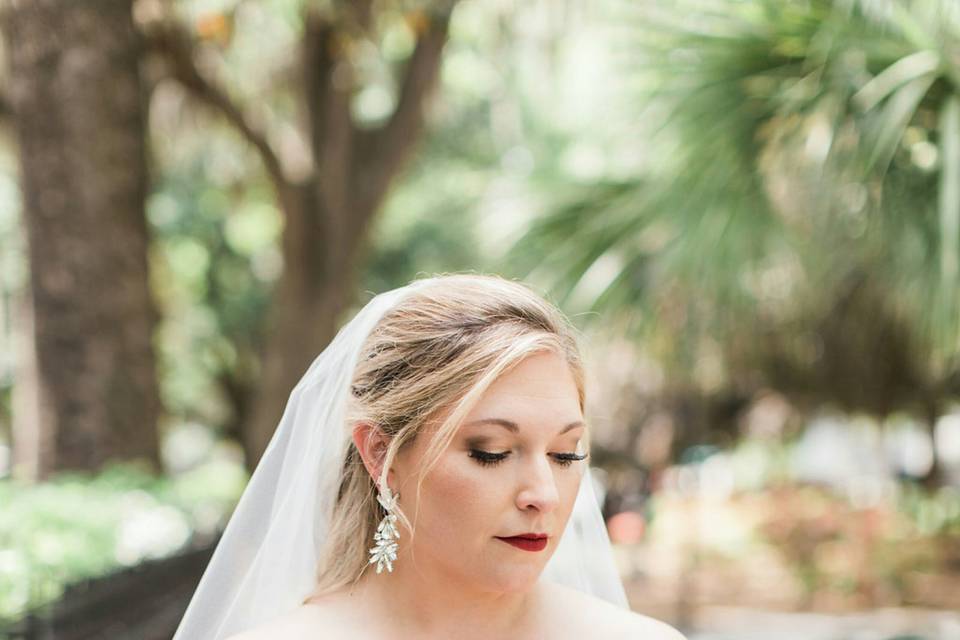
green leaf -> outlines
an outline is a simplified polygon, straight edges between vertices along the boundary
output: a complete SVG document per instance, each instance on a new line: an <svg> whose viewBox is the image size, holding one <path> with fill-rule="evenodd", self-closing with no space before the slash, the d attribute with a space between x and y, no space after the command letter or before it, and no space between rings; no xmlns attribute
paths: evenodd
<svg viewBox="0 0 960 640"><path fill-rule="evenodd" d="M940 113L940 143L942 162L939 193L940 253L940 264L943 308L945 321L943 325L943 341L948 344L955 339L958 319L957 308L957 278L960 265L960 96L953 94L946 101Z"/></svg>
<svg viewBox="0 0 960 640"><path fill-rule="evenodd" d="M876 170L882 175L886 170L902 138L904 131L913 118L919 105L938 76L934 73L927 73L906 83L892 95L879 115L874 134L875 141L867 162L868 168Z"/></svg>
<svg viewBox="0 0 960 640"><path fill-rule="evenodd" d="M899 60L888 67L860 89L852 98L853 102L863 111L868 111L874 108L894 91L908 81L914 80L932 73L938 70L941 63L940 56L932 51L920 51Z"/></svg>
<svg viewBox="0 0 960 640"><path fill-rule="evenodd" d="M940 122L942 168L940 178L939 208L940 212L941 258L941 270L944 283L952 287L956 284L958 269L960 265L960 96L954 94L947 99L941 111Z"/></svg>

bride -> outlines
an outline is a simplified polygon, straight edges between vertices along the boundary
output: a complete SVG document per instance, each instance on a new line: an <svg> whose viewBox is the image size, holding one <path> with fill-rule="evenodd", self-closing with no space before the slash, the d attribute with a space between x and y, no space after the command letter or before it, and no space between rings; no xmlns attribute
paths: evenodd
<svg viewBox="0 0 960 640"><path fill-rule="evenodd" d="M681 635L666 625L629 611L588 472L589 428L584 421L584 377L574 332L560 312L524 286L494 276L454 275L424 279L372 299L314 362L292 394L281 422L230 521L175 636L175 640L239 640L483 638L629 638L683 640Z"/></svg>

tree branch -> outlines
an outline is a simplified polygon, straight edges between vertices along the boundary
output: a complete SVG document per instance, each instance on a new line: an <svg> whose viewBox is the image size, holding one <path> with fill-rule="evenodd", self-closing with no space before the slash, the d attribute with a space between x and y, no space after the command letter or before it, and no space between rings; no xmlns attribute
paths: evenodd
<svg viewBox="0 0 960 640"><path fill-rule="evenodd" d="M350 39L349 34L315 10L308 13L305 20L304 47L304 87L310 132L310 147L316 166L325 205L331 211L346 210L346 191L353 147L354 126L350 114L350 100L352 92L352 70L346 57Z"/></svg>
<svg viewBox="0 0 960 640"><path fill-rule="evenodd" d="M448 35L449 13L433 17L419 14L420 34L415 48L407 62L397 104L390 118L382 127L364 134L359 142L352 174L354 191L358 196L353 208L359 218L369 217L385 196L393 177L397 174L418 140L425 121L424 102L438 78L443 49ZM366 219L355 220L360 229L366 224Z"/></svg>
<svg viewBox="0 0 960 640"><path fill-rule="evenodd" d="M373 22L373 0L343 0L334 3L335 9L342 17L346 19L348 28L358 33L365 33L370 29Z"/></svg>
<svg viewBox="0 0 960 640"><path fill-rule="evenodd" d="M13 115L13 109L8 96L5 91L0 91L0 119L5 119Z"/></svg>
<svg viewBox="0 0 960 640"><path fill-rule="evenodd" d="M288 181L279 158L263 132L256 127L223 87L219 86L215 80L207 77L198 67L194 59L195 44L187 29L168 20L162 23L151 25L143 34L148 47L162 56L168 63L172 75L198 99L215 109L257 150L268 173L279 192L287 187Z"/></svg>

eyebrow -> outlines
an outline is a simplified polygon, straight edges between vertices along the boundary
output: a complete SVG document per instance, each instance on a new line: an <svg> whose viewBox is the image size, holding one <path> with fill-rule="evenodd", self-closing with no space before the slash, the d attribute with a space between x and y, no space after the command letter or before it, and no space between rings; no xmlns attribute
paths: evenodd
<svg viewBox="0 0 960 640"><path fill-rule="evenodd" d="M464 426L471 426L485 424L489 424L498 425L513 433L519 433L519 426L514 422L506 419L498 418L482 418L468 423ZM578 420L568 424L561 429L557 435L561 435L575 428L585 426L583 421Z"/></svg>

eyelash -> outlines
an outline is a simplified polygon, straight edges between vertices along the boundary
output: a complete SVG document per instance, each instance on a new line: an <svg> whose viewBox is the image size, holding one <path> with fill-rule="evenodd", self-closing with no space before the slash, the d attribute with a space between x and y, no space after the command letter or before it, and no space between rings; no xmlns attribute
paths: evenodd
<svg viewBox="0 0 960 640"><path fill-rule="evenodd" d="M509 454L509 452L501 453L493 453L475 449L471 449L469 453L470 457L474 458L477 462L483 466L495 466L504 460ZM580 455L572 454L553 454L554 460L562 467L570 467L574 461L580 461L584 460L589 456L586 454Z"/></svg>

